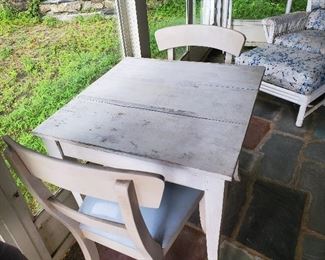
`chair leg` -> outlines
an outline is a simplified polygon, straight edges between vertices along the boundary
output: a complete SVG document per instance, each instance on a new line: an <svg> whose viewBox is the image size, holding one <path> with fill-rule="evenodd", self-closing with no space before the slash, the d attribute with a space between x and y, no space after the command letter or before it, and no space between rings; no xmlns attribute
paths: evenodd
<svg viewBox="0 0 325 260"><path fill-rule="evenodd" d="M81 233L77 231L73 232L74 231L70 230L73 235L77 241L80 247L85 258L85 260L100 260L97 248L95 243L94 242L83 237L82 237Z"/></svg>
<svg viewBox="0 0 325 260"><path fill-rule="evenodd" d="M86 260L100 260L97 248L95 243L94 242L87 239L83 239L80 241L78 241L79 246L80 246Z"/></svg>
<svg viewBox="0 0 325 260"><path fill-rule="evenodd" d="M234 175L234 180L236 181L240 181L239 170L239 161L237 161L235 170Z"/></svg>
<svg viewBox="0 0 325 260"><path fill-rule="evenodd" d="M204 233L206 233L206 224L205 207L205 198L203 197L200 202L199 205L199 212L201 227Z"/></svg>
<svg viewBox="0 0 325 260"><path fill-rule="evenodd" d="M303 122L305 115L307 107L307 104L302 104L304 105L300 105L300 106L296 122L296 126L298 127L302 127Z"/></svg>
<svg viewBox="0 0 325 260"><path fill-rule="evenodd" d="M231 54L227 53L225 53L225 64L231 64L232 62L232 60L233 56Z"/></svg>

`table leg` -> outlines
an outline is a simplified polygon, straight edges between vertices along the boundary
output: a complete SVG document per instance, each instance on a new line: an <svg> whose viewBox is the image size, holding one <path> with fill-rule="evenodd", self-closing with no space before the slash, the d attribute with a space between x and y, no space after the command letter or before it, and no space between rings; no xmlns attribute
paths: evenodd
<svg viewBox="0 0 325 260"><path fill-rule="evenodd" d="M46 148L47 152L49 156L54 157L59 159L63 159L64 156L58 142L49 139L43 138L42 140Z"/></svg>
<svg viewBox="0 0 325 260"><path fill-rule="evenodd" d="M59 143L53 140L52 140L44 138L42 139L47 151L48 155L59 159L63 159L64 157L64 156ZM80 194L75 192L72 192L73 195L79 207L80 207L83 201L83 200Z"/></svg>
<svg viewBox="0 0 325 260"><path fill-rule="evenodd" d="M205 209L205 197L203 197L200 202L199 205L199 211L200 219L201 227L205 234L206 232L206 226Z"/></svg>
<svg viewBox="0 0 325 260"><path fill-rule="evenodd" d="M204 196L200 204L200 213L201 223L202 227L206 234L207 246L207 250L208 260L218 260L218 248L219 244L220 230L222 215L223 208L224 194L225 182L221 180L216 180L213 184L209 182L209 188L206 189Z"/></svg>
<svg viewBox="0 0 325 260"><path fill-rule="evenodd" d="M234 180L236 181L240 181L239 170L239 161L237 161L235 170L234 175Z"/></svg>

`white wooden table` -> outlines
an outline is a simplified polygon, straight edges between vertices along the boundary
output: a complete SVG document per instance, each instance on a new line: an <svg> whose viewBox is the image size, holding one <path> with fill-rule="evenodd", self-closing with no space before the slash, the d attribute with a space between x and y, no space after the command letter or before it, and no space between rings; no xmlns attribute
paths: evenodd
<svg viewBox="0 0 325 260"><path fill-rule="evenodd" d="M61 158L65 156L76 158L104 165L158 173L163 175L167 181L203 190L205 194L200 206L201 221L207 237L208 259L217 259L220 226L222 213L224 188L225 181L232 180L236 167L239 154L264 71L263 67L238 66L178 61L166 61L147 59L126 58L35 129L34 133L43 139L50 155Z"/></svg>

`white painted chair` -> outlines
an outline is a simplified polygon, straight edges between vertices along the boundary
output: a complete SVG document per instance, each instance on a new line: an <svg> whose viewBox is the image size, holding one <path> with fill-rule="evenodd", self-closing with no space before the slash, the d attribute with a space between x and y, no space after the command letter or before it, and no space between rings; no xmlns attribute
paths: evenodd
<svg viewBox="0 0 325 260"><path fill-rule="evenodd" d="M243 53L236 59L236 64L240 65L261 66L266 67L265 74L259 90L264 92L299 105L299 109L296 121L296 126L301 127L305 118L317 109L325 104L324 98L312 107L307 110L309 104L321 97L325 94L324 74L325 62L324 55L315 53L310 53L303 50L298 50L294 48L272 44L266 46L256 48Z"/></svg>
<svg viewBox="0 0 325 260"><path fill-rule="evenodd" d="M190 188L165 182L162 176L157 174L89 165L85 165L70 161L53 158L37 153L18 144L8 137L3 137L8 147L5 152L6 157L24 182L34 197L39 201L46 211L65 225L77 240L86 259L93 259L98 260L99 256L94 241L108 247L137 259L162 259L169 249L180 232L182 228L197 206L202 197L203 192ZM55 199L43 183L42 180L71 191L85 195L82 205L78 211L68 207Z"/></svg>
<svg viewBox="0 0 325 260"><path fill-rule="evenodd" d="M180 25L176 26L168 27L155 31L155 36L159 51L167 50L168 54L168 60L175 60L175 48L179 47L190 46L206 47L220 50L225 52L230 55L237 56L241 53L242 48L245 42L245 37L242 33L229 29L221 27L208 25ZM230 63L232 59L226 59L226 63Z"/></svg>

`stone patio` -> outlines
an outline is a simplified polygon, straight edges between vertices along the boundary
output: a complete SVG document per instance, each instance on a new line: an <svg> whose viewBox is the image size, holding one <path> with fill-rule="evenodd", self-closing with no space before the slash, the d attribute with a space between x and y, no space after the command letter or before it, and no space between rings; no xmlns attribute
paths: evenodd
<svg viewBox="0 0 325 260"><path fill-rule="evenodd" d="M294 123L298 107L292 104L262 93L258 97L248 131L240 157L240 170L241 182L229 182L223 217L220 251L220 260L278 259L283 260L299 259L308 260L325 260L325 107L321 108L306 119L302 128L296 128ZM198 211L196 211L170 251L166 259L178 259L194 260L206 259L205 237L200 228ZM101 259L131 259L109 249L99 246ZM65 259L82 259L82 254L76 244Z"/></svg>

